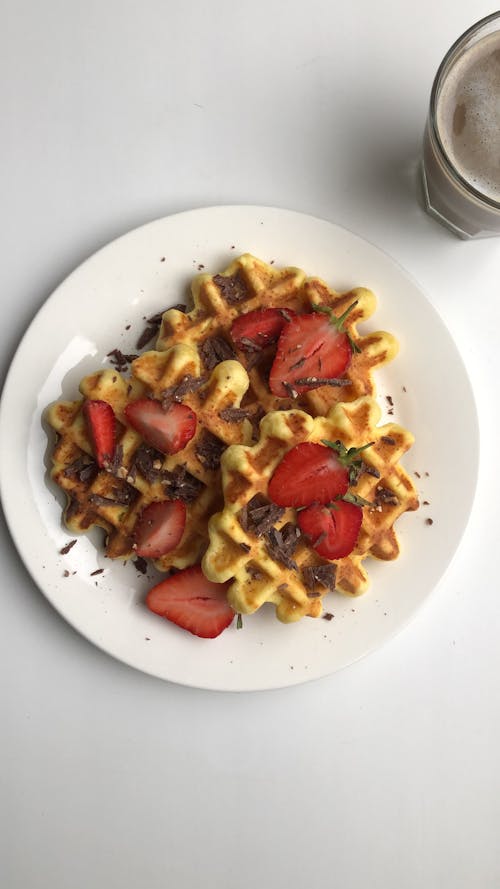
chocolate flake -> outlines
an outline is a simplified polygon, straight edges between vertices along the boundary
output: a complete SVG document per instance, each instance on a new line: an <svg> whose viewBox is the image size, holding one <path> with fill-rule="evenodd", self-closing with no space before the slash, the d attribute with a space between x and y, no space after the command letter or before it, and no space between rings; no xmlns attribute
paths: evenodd
<svg viewBox="0 0 500 889"><path fill-rule="evenodd" d="M96 571L91 572L90 576L95 576L103 573L105 569L101 568L99 569L94 570Z"/></svg>
<svg viewBox="0 0 500 889"><path fill-rule="evenodd" d="M351 385L351 380L340 378L321 378L314 376L296 379L294 382L297 386L306 386L310 389L315 389L324 386L328 386L339 387Z"/></svg>
<svg viewBox="0 0 500 889"><path fill-rule="evenodd" d="M227 407L219 412L219 417L224 421L232 423L241 422L241 421L250 417L250 412L242 408L231 407Z"/></svg>
<svg viewBox="0 0 500 889"><path fill-rule="evenodd" d="M285 510L269 501L263 494L256 494L242 509L239 514L238 519L240 524L245 531L255 534L258 537L262 536L272 529L275 524L282 516Z"/></svg>
<svg viewBox="0 0 500 889"><path fill-rule="evenodd" d="M300 531L298 527L291 522L287 522L282 529L272 528L264 534L266 550L273 560L281 563L287 568L291 570L297 571L298 567L292 556L297 546L300 535Z"/></svg>
<svg viewBox="0 0 500 889"><path fill-rule="evenodd" d="M433 519L431 518L427 518L425 521L426 524L428 525L432 525L433 523Z"/></svg>
<svg viewBox="0 0 500 889"><path fill-rule="evenodd" d="M147 560L142 557L138 556L133 562L136 569L138 571L142 574L146 574L147 570Z"/></svg>
<svg viewBox="0 0 500 889"><path fill-rule="evenodd" d="M334 617L334 615L333 614L329 612L325 612L322 616L324 620L331 621Z"/></svg>
<svg viewBox="0 0 500 889"><path fill-rule="evenodd" d="M77 543L77 539L71 539L60 551L60 555L64 555L68 554L72 547Z"/></svg>
<svg viewBox="0 0 500 889"><path fill-rule="evenodd" d="M128 365L138 357L136 354L126 354L122 353L120 349L116 348L106 354L110 359L110 363L120 372L126 370Z"/></svg>
<svg viewBox="0 0 500 889"><path fill-rule="evenodd" d="M76 477L83 483L90 483L94 480L98 473L98 467L95 461L85 456L81 456L66 468L63 473L65 477Z"/></svg>
<svg viewBox="0 0 500 889"><path fill-rule="evenodd" d="M392 396L388 395L385 396L388 403L392 408L394 404L394 402Z"/></svg>
<svg viewBox="0 0 500 889"><path fill-rule="evenodd" d="M114 475L116 475L122 467L123 455L123 446L120 444L118 444L115 449L114 455L110 461L109 460L105 468Z"/></svg>
<svg viewBox="0 0 500 889"><path fill-rule="evenodd" d="M143 349L155 336L157 334L158 328L154 326L147 325L138 339L135 347L139 350Z"/></svg>
<svg viewBox="0 0 500 889"><path fill-rule="evenodd" d="M197 377L187 374L178 383L163 390L160 394L162 408L166 411L172 402L180 402L185 395L195 391L201 387L207 380L202 377Z"/></svg>
<svg viewBox="0 0 500 889"><path fill-rule="evenodd" d="M213 277L213 281L218 288L222 296L229 305L237 304L247 299L252 295L247 286L242 274L238 271L234 276L227 276L218 274Z"/></svg>
<svg viewBox="0 0 500 889"><path fill-rule="evenodd" d="M226 446L221 440L207 430L205 430L196 444L195 451L197 458L204 467L210 470L215 470L219 468L221 456Z"/></svg>
<svg viewBox="0 0 500 889"><path fill-rule="evenodd" d="M236 355L232 346L221 336L212 336L203 341L198 347L201 358L206 368L210 371L218 364L223 361L236 359Z"/></svg>
<svg viewBox="0 0 500 889"><path fill-rule="evenodd" d="M163 455L155 449L142 444L136 452L133 465L129 471L135 473L139 471L149 484L161 483L165 491L165 495L171 499L180 499L187 503L191 502L197 498L201 491L205 487L204 483L187 471L185 465L177 465L172 471L155 468L158 460L162 466Z"/></svg>
<svg viewBox="0 0 500 889"><path fill-rule="evenodd" d="M336 578L336 565L320 565L306 567L302 569L303 582L307 590L313 592L319 584L330 592L334 591Z"/></svg>

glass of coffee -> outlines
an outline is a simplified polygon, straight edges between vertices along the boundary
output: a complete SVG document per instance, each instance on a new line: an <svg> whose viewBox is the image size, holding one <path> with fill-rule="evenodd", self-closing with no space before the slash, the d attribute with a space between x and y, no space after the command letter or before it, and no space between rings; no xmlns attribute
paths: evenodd
<svg viewBox="0 0 500 889"><path fill-rule="evenodd" d="M461 238L481 238L500 235L500 12L496 12L479 21L463 34L448 51L438 70L433 84L424 139L423 160L423 182L427 211Z"/></svg>

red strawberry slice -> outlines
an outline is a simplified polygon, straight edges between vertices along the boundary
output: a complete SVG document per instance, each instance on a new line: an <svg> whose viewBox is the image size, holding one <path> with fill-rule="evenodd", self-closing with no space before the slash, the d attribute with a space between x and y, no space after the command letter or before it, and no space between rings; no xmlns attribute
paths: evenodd
<svg viewBox="0 0 500 889"><path fill-rule="evenodd" d="M138 556L155 559L159 558L177 547L183 535L186 521L186 507L183 501L179 500L154 501L143 510L136 523L134 530L135 551Z"/></svg>
<svg viewBox="0 0 500 889"><path fill-rule="evenodd" d="M276 355L271 369L269 381L270 389L273 394L282 397L294 397L322 385L331 384L331 381L340 379L350 362L354 346L347 333L343 332L343 322L351 307L339 319L326 307L319 307L317 312L297 316L284 326L279 338Z"/></svg>
<svg viewBox="0 0 500 889"><path fill-rule="evenodd" d="M231 624L235 613L228 603L226 596L229 583L213 583L204 576L200 564L195 566L182 570L163 581L150 590L146 598L147 607L155 613L169 620L197 636L204 638L215 638Z"/></svg>
<svg viewBox="0 0 500 889"><path fill-rule="evenodd" d="M310 538L311 544L317 553L327 559L334 560L343 558L350 554L356 545L362 521L362 508L350 502L339 500L329 507L322 505L314 504L299 512L297 516L297 522L302 532Z"/></svg>
<svg viewBox="0 0 500 889"><path fill-rule="evenodd" d="M125 410L125 416L130 425L139 432L145 441L161 452L167 454L173 454L183 449L193 436L196 430L196 415L188 406L177 402L171 403L167 409L163 409L161 402L147 398L143 398L130 403Z"/></svg>
<svg viewBox="0 0 500 889"><path fill-rule="evenodd" d="M235 345L244 351L251 351L255 348L261 349L277 341L284 326L294 317L295 313L287 308L269 308L249 312L238 316L233 322L231 328L231 336Z"/></svg>
<svg viewBox="0 0 500 889"><path fill-rule="evenodd" d="M338 454L330 447L310 442L303 442L292 448L278 465L269 483L268 494L271 500L279 506L303 507L315 502L323 504L331 501L337 496L345 494L349 485L349 468L342 463Z"/></svg>
<svg viewBox="0 0 500 889"><path fill-rule="evenodd" d="M110 404L102 400L92 400L88 399L84 401L82 409L93 452L97 463L100 468L105 468L113 459L116 443L116 420L113 409Z"/></svg>

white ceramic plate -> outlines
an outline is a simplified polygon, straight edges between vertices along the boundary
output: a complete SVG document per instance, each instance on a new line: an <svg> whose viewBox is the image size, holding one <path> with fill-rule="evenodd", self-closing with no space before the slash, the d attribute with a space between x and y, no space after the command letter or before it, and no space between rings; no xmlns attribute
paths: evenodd
<svg viewBox="0 0 500 889"><path fill-rule="evenodd" d="M1 474L4 508L13 539L31 575L52 604L72 626L103 650L140 670L177 683L217 690L254 690L288 686L328 674L371 652L404 626L443 575L464 532L472 504L478 464L478 426L471 388L459 353L439 316L417 287L394 261L359 237L325 221L285 210L238 206L201 209L158 220L121 237L87 260L55 291L36 316L20 344L5 386L1 409ZM379 309L363 329L387 329L399 337L401 354L378 377L380 403L387 409L387 394L395 401L394 419L412 430L417 441L403 463L416 479L424 506L417 512L404 515L397 526L403 552L395 563L368 562L372 590L358 600L330 594L325 603L334 620L310 619L288 626L278 623L271 607L244 619L243 630L233 625L216 640L200 640L148 612L142 601L151 582L132 566L105 560L99 548L100 536L81 537L65 557L59 551L71 537L61 524L61 497L48 478L49 452L41 415L53 400L76 397L79 379L106 362L106 354L117 346L125 353L133 351L146 317L181 300L193 275L202 267L209 272L221 271L235 256L247 251L278 265L294 265L325 279L339 291L363 284L378 293ZM456 478L460 478L460 498L456 496Z"/></svg>

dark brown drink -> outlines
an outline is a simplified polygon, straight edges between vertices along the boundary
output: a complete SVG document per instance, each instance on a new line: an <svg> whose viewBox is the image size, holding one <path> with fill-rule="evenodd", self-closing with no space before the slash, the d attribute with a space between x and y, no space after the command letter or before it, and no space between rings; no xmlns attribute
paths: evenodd
<svg viewBox="0 0 500 889"><path fill-rule="evenodd" d="M428 211L462 238L496 236L500 234L500 13L494 13L471 28L453 46L439 68L433 87L429 114L424 139L423 176L425 196Z"/></svg>

